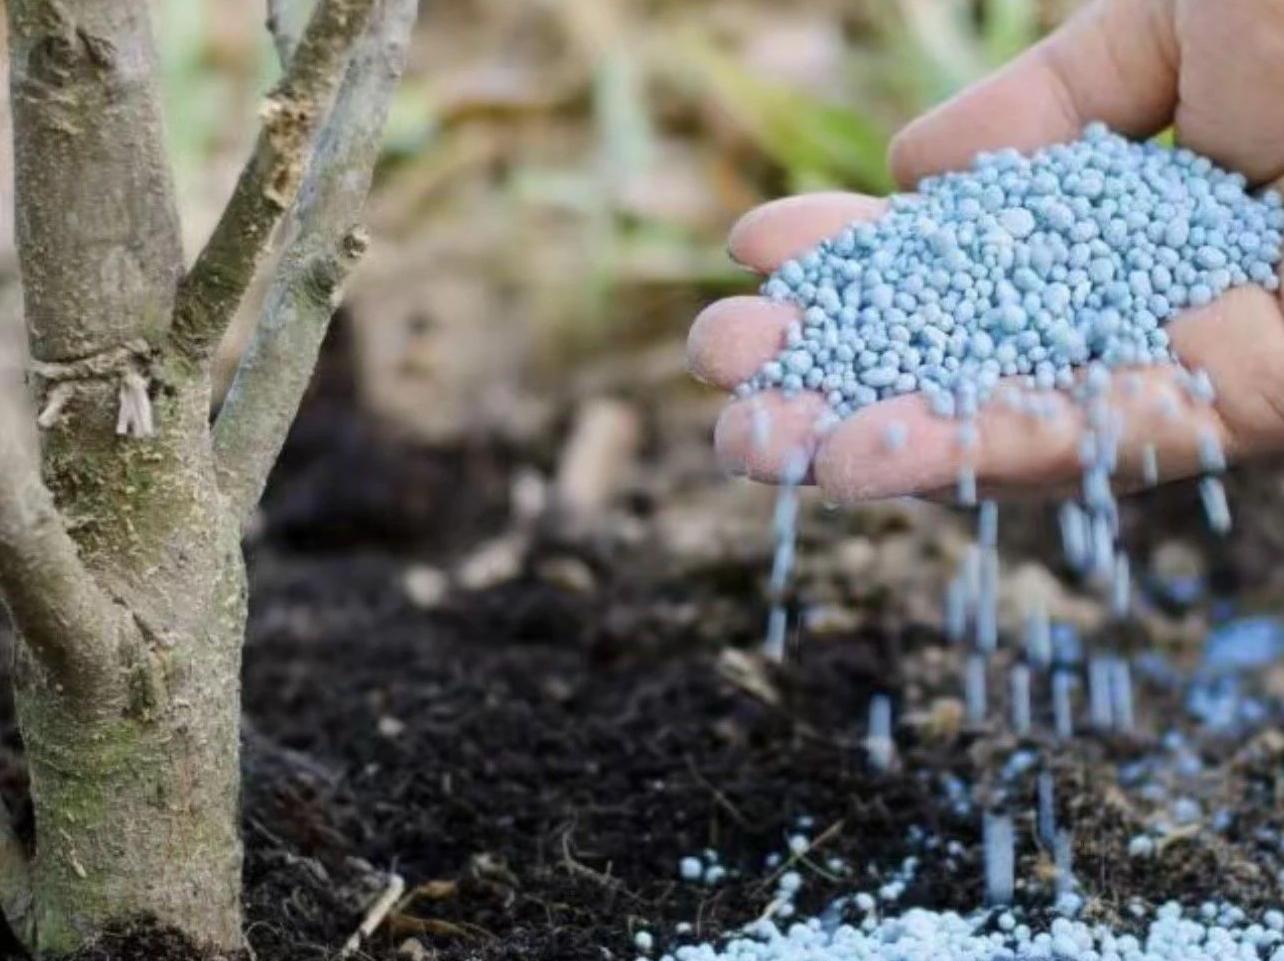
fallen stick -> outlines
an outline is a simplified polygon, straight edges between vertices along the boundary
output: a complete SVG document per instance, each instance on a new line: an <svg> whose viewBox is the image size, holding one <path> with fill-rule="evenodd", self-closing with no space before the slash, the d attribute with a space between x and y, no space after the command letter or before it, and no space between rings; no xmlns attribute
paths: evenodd
<svg viewBox="0 0 1284 961"><path fill-rule="evenodd" d="M340 957L345 958L349 956L380 926L404 893L406 885L404 879L396 873L391 873L388 877L387 886L372 904L358 928L345 943L340 953Z"/></svg>

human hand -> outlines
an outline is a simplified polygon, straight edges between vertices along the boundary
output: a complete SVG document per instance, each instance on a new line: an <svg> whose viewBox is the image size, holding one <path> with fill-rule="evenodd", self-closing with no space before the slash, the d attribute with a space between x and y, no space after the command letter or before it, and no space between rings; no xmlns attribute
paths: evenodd
<svg viewBox="0 0 1284 961"><path fill-rule="evenodd" d="M1284 9L1270 0L1093 0L1061 30L996 74L910 125L892 144L891 167L898 182L907 188L930 174L966 167L977 152L1011 145L1023 151L1076 138L1085 124L1096 119L1133 137L1146 137L1175 122L1182 143L1261 184L1284 175L1284 118L1271 101L1284 81ZM966 450L957 443L957 424L931 414L920 395L906 395L862 409L830 430L823 427L821 395L808 392L788 399L769 391L728 405L715 431L719 459L728 469L764 481L780 480L800 450L814 456L812 478L832 501L848 501L908 494L935 495L952 490L961 464L971 464L986 496L1055 495L1072 488L1080 473L1081 414L1069 397L1059 397L1063 416L1036 421L1001 404L989 404L978 417L978 442ZM1125 424L1115 481L1124 489L1141 484L1145 445L1154 445L1162 480L1197 473L1201 438L1214 437L1232 460L1284 448L1284 309L1279 296L1258 287L1240 287L1205 307L1186 311L1168 325L1175 353L1188 369L1205 368L1218 390L1213 405L1191 404L1173 366L1139 369L1135 378L1115 378L1112 402ZM733 389L777 353L797 310L755 296L718 301L699 316L690 333L689 362L694 375L721 388ZM828 193L789 198L748 213L731 232L731 256L765 274L855 221L878 218L886 202L853 194ZM886 431L894 422L905 426L908 442L899 453L888 450ZM759 431L757 410L767 414L770 431Z"/></svg>

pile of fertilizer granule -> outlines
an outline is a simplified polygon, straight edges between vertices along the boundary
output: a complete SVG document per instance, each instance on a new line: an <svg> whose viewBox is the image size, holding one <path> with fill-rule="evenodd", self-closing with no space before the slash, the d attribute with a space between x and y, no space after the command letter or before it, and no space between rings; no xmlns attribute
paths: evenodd
<svg viewBox="0 0 1284 961"><path fill-rule="evenodd" d="M882 886L836 899L817 917L795 920L794 900L805 881L799 871L787 870L777 878L776 896L762 917L718 942L698 942L691 923L680 923L671 935L642 930L636 933L637 961L862 961L1156 961L1284 961L1284 910L1265 910L1257 919L1232 904L1209 901L1189 910L1172 901L1151 909L1138 899L1129 903L1133 932L1124 932L1078 919L1083 901L1078 897L1059 899L1055 912L1036 921L1020 908L1002 906L981 908L970 914L897 907L907 884L914 878L919 859L910 856L895 870L884 874ZM679 872L689 883L711 883L690 867L700 859L685 858ZM810 839L800 834L790 838L790 852L797 858L809 852ZM825 869L857 880L857 874L844 860L831 858ZM781 865L781 854L768 859L768 867ZM931 846L938 839L919 831Z"/></svg>
<svg viewBox="0 0 1284 961"><path fill-rule="evenodd" d="M818 921L794 924L784 931L768 920L753 923L739 936L718 947L707 944L682 946L662 957L660 961L1026 961L1030 959L1055 959L1059 961L1284 961L1284 916L1277 911L1268 912L1262 923L1250 922L1239 908L1206 904L1200 911L1185 914L1175 902L1159 907L1142 936L1113 933L1109 928L1064 918L1055 918L1046 930L1035 932L1009 912L985 912L966 918L954 913L917 909L855 925L847 924L828 929Z"/></svg>
<svg viewBox="0 0 1284 961"><path fill-rule="evenodd" d="M1254 198L1240 174L1226 172L1188 150L1131 142L1094 123L1075 143L1050 147L1027 157L1011 149L979 156L972 170L925 179L916 194L893 197L888 212L875 222L856 224L778 269L764 284L765 297L801 307L802 319L789 330L785 347L738 390L742 396L766 389L821 392L838 417L894 395L922 391L941 415L969 417L1002 377L1020 376L1031 389L1067 388L1074 383L1074 369L1098 360L1107 367L1160 363L1173 359L1165 323L1183 310L1206 305L1232 287L1253 284L1275 291L1284 217L1279 195L1270 190Z"/></svg>

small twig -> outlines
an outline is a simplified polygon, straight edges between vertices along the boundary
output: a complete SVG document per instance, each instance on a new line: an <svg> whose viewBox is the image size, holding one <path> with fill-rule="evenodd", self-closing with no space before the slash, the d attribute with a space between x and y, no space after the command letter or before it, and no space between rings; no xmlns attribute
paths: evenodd
<svg viewBox="0 0 1284 961"><path fill-rule="evenodd" d="M693 758L688 754L685 758L688 769L699 784L711 794L719 806L725 809L737 824L744 828L752 830L752 825L725 795L722 791L705 778L695 766Z"/></svg>
<svg viewBox="0 0 1284 961"><path fill-rule="evenodd" d="M776 897L769 901L755 922L760 923L769 919L776 915L780 908L788 902L788 898L783 897Z"/></svg>
<svg viewBox="0 0 1284 961"><path fill-rule="evenodd" d="M348 957L367 939L377 930L400 899L405 890L405 881L399 874L390 873L384 890L371 905L358 928L345 943L340 953L340 957Z"/></svg>
<svg viewBox="0 0 1284 961"><path fill-rule="evenodd" d="M623 886L621 881L593 869L577 861L571 853L569 837L571 832L568 830L563 832L561 840L562 844L563 863L571 873L584 877L602 886L617 890L622 890Z"/></svg>
<svg viewBox="0 0 1284 961"><path fill-rule="evenodd" d="M793 866L801 861L805 863L806 856L823 846L840 834L844 825L844 819L839 819L827 828L823 832L810 842L807 847L796 853L791 853L778 868L765 878L754 890L755 895L760 893L776 881L779 877Z"/></svg>
<svg viewBox="0 0 1284 961"><path fill-rule="evenodd" d="M498 936L477 924L460 920L453 922L438 918L424 918L397 913L390 918L389 922L396 936L408 933L457 938L461 940L482 940L494 942L499 940Z"/></svg>

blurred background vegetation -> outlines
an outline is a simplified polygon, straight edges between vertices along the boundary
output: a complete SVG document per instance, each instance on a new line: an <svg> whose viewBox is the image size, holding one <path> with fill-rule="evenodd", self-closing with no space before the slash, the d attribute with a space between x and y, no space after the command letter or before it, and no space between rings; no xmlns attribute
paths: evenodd
<svg viewBox="0 0 1284 961"><path fill-rule="evenodd" d="M351 294L347 313L361 396L373 409L414 434L437 440L480 429L522 436L538 430L569 392L681 377L681 335L694 312L711 297L752 284L724 255L724 232L744 209L783 193L836 186L880 193L890 188L884 160L888 138L901 123L1035 42L1074 0L530 0L431 0L425 3L407 80L395 105L375 200L368 215L378 245ZM191 252L214 221L252 139L257 101L278 70L263 23L262 0L156 0L168 122ZM230 365L241 340L233 337L224 360Z"/></svg>

